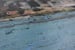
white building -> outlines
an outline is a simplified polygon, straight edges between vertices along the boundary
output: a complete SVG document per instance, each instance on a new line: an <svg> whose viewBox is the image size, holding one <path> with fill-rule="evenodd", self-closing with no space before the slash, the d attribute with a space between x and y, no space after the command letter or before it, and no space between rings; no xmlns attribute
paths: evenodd
<svg viewBox="0 0 75 50"><path fill-rule="evenodd" d="M20 2L21 6L20 8L25 9L30 9L30 6L26 3L28 2Z"/></svg>
<svg viewBox="0 0 75 50"><path fill-rule="evenodd" d="M4 5L4 6L8 6L9 4L15 2L13 1L7 1Z"/></svg>

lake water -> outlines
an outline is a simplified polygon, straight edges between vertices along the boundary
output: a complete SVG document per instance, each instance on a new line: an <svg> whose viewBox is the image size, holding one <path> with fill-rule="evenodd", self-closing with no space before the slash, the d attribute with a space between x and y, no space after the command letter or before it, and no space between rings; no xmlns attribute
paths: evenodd
<svg viewBox="0 0 75 50"><path fill-rule="evenodd" d="M75 50L75 17L71 17L73 18L67 18L56 20L46 22L36 23L24 24L24 22L28 22L28 19L24 19L12 21L4 22L0 22L0 50ZM61 12L63 13L59 13L50 15L50 16L48 14L47 17L49 16L51 19L53 16L54 18L57 17L69 15L74 15L75 13L75 12ZM31 21L33 18L30 20Z"/></svg>

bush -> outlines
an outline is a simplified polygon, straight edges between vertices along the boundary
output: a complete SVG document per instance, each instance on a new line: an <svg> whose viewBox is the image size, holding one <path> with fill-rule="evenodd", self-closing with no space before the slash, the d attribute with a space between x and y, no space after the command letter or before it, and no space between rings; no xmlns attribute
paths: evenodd
<svg viewBox="0 0 75 50"><path fill-rule="evenodd" d="M18 12L20 15L24 14L24 12L25 10L20 8L19 10L18 8Z"/></svg>

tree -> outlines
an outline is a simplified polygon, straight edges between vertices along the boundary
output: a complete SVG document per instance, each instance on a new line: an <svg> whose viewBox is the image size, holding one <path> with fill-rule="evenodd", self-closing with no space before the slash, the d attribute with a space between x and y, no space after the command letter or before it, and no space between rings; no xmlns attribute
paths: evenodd
<svg viewBox="0 0 75 50"><path fill-rule="evenodd" d="M20 15L24 14L24 12L25 10L20 8L19 7L18 12Z"/></svg>
<svg viewBox="0 0 75 50"><path fill-rule="evenodd" d="M28 1L28 4L32 7L30 8L35 7L39 7L41 5L39 4L33 0L29 0L31 1Z"/></svg>

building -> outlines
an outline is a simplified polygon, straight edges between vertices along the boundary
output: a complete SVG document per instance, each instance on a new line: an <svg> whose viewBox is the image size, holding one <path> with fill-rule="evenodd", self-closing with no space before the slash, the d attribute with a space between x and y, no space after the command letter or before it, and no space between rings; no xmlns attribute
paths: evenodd
<svg viewBox="0 0 75 50"><path fill-rule="evenodd" d="M15 15L19 12L17 11L7 11L7 13L5 14L10 15Z"/></svg>
<svg viewBox="0 0 75 50"><path fill-rule="evenodd" d="M20 8L25 9L31 9L31 8L27 2L18 2L21 4Z"/></svg>

